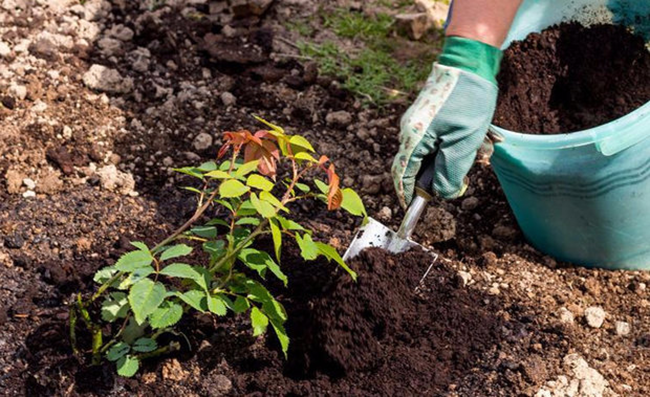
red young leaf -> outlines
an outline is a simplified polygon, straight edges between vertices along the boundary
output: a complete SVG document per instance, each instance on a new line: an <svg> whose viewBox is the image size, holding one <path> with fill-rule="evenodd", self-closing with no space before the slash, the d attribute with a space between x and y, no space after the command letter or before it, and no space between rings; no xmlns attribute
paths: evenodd
<svg viewBox="0 0 650 397"><path fill-rule="evenodd" d="M261 140L261 146L252 141L246 146L244 154L244 162L248 162L256 160L259 160L258 171L263 175L273 178L275 177L277 168L277 161L280 157L279 150L275 144L269 140Z"/></svg>
<svg viewBox="0 0 650 397"><path fill-rule="evenodd" d="M328 210L334 210L340 208L343 199L343 195L339 185L340 183L340 177L336 174L334 165L330 164L329 168L327 169L327 173L329 182L328 205Z"/></svg>
<svg viewBox="0 0 650 397"><path fill-rule="evenodd" d="M234 147L236 151L239 151L244 144L249 141L252 135L248 130L244 130L237 132L224 132L224 137L225 143L220 149L218 153L218 159L224 156L230 147Z"/></svg>
<svg viewBox="0 0 650 397"><path fill-rule="evenodd" d="M323 155L322 155L319 160L319 166L323 166L328 160L329 162L329 158L327 156Z"/></svg>

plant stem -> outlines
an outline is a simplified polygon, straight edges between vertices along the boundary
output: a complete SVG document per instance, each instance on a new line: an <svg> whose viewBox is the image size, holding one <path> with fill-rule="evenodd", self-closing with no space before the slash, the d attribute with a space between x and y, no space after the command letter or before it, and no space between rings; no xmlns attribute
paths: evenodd
<svg viewBox="0 0 650 397"><path fill-rule="evenodd" d="M92 365L99 365L101 361L101 350L103 343L103 337L101 329L98 325L93 322L81 298L81 294L77 294L77 306L80 315L86 325L87 329L91 332L92 338Z"/></svg>
<svg viewBox="0 0 650 397"><path fill-rule="evenodd" d="M138 359L143 360L149 358L156 357L168 353L180 350L180 343L174 341L169 343L169 345L161 347L157 349L150 352L140 354L136 356Z"/></svg>
<svg viewBox="0 0 650 397"><path fill-rule="evenodd" d="M248 236L236 247L232 251L228 253L220 260L211 267L209 268L209 272L212 273L227 261L231 259L241 251L244 247L256 237L261 234L265 226L268 225L268 219L265 219L260 223L252 233Z"/></svg>
<svg viewBox="0 0 650 397"><path fill-rule="evenodd" d="M76 330L77 318L77 310L73 303L70 308L69 321L69 336L72 349L73 355L78 355L79 352L77 346Z"/></svg>

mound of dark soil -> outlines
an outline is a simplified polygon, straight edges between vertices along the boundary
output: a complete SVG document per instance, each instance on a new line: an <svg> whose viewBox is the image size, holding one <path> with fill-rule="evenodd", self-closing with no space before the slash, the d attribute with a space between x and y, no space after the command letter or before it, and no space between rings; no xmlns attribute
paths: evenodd
<svg viewBox="0 0 650 397"><path fill-rule="evenodd" d="M541 33L530 34L524 41L515 42L506 50L501 72L498 77L500 92L494 123L509 130L530 133L553 134L579 131L601 125L630 113L650 101L650 53L645 46L643 38L630 33L625 27L612 25L596 25L585 27L577 23L566 23L546 29Z"/></svg>
<svg viewBox="0 0 650 397"><path fill-rule="evenodd" d="M313 279L310 287L295 292L287 299L287 309L290 314L288 329L293 338L283 377L273 365L254 373L257 383L276 385L272 394L317 394L322 387L330 393L398 395L439 392L460 379L481 360L482 354L497 345L501 336L502 319L494 314L495 309L478 294L470 295L468 290L460 286L456 273L440 265L433 269L421 287L416 291L420 280L432 260L430 254L415 250L397 257L379 249L368 249L350 264L360 274L356 283L344 272L329 270ZM291 283L305 285L314 269L303 265L292 269ZM235 383L251 386L248 371L241 371Z"/></svg>

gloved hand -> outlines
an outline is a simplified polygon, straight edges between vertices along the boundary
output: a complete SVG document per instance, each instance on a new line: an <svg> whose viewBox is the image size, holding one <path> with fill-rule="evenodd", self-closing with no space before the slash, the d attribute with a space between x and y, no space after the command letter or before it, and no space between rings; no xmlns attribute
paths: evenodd
<svg viewBox="0 0 650 397"><path fill-rule="evenodd" d="M443 199L452 199L462 196L467 188L466 177L484 140L495 110L498 91L496 78L503 53L495 47L470 39L459 37L448 37L441 55L418 98L402 117L399 151L393 162L392 175L401 205L405 207L412 201L417 176L422 166L434 166L434 177L429 190ZM422 164L424 158L433 163Z"/></svg>

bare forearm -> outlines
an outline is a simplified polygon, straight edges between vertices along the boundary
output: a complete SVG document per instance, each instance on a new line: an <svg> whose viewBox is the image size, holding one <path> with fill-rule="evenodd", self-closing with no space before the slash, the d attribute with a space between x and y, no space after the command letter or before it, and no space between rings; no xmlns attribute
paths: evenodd
<svg viewBox="0 0 650 397"><path fill-rule="evenodd" d="M447 36L459 36L479 41L497 47L501 47L506 37L515 15L523 0L453 0L453 14L446 32Z"/></svg>

